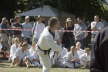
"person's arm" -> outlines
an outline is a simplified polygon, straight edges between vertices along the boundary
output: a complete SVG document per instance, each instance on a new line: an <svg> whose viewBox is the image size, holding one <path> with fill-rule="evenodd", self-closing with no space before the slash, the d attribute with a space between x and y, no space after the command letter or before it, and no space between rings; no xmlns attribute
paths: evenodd
<svg viewBox="0 0 108 72"><path fill-rule="evenodd" d="M53 51L61 52L62 50L61 45L60 47L57 43L56 45L55 41L49 36L45 38L47 43L50 48L52 48Z"/></svg>

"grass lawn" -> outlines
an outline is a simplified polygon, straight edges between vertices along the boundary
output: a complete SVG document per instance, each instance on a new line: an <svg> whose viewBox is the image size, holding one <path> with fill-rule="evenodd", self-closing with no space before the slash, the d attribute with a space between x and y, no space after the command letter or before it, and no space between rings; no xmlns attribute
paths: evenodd
<svg viewBox="0 0 108 72"><path fill-rule="evenodd" d="M0 63L0 72L43 72L41 70L43 69L39 68L31 68L21 67L17 67L11 68L9 67L10 63ZM51 72L89 72L89 70L85 69L77 69L63 68L51 68Z"/></svg>

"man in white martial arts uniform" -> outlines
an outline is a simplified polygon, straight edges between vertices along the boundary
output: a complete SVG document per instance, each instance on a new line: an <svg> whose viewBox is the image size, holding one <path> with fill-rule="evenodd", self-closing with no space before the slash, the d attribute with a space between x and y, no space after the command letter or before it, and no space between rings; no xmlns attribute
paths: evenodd
<svg viewBox="0 0 108 72"><path fill-rule="evenodd" d="M45 28L40 37L37 43L37 47L39 48L36 48L36 50L38 53L40 60L41 63L43 68L43 72L49 72L49 68L51 68L51 61L49 55L50 50L52 50L58 53L59 54L62 48L60 47L62 46L57 45L54 40L55 34L55 29L56 31L59 27L60 26L59 23L58 19L55 17L51 17L53 18L50 18L48 23L48 27Z"/></svg>

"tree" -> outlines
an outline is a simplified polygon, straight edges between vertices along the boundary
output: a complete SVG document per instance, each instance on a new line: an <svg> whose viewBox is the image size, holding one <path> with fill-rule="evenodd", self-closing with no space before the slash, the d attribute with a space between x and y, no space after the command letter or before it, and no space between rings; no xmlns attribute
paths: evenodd
<svg viewBox="0 0 108 72"><path fill-rule="evenodd" d="M10 18L14 16L14 11L15 11L17 6L15 5L17 5L16 2L18 0L1 0L0 3L0 18L3 17L5 17Z"/></svg>
<svg viewBox="0 0 108 72"><path fill-rule="evenodd" d="M1 0L0 5L1 5L0 10L1 8L0 13L1 15L0 16L3 16L10 17L14 15L14 12L18 13L21 12L35 8L39 7L40 6L46 5L50 5L59 9L59 10L63 10L64 11L69 12L76 15L77 16L84 16L89 18L94 15L97 14L101 15L102 13L103 15L103 9L104 11L102 4L100 0Z"/></svg>

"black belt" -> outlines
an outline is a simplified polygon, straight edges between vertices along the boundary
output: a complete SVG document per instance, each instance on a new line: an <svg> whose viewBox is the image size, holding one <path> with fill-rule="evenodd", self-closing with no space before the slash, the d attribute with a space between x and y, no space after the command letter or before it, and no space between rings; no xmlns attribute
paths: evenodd
<svg viewBox="0 0 108 72"><path fill-rule="evenodd" d="M47 50L44 50L42 49L37 45L40 50L43 51L45 55L50 53L51 49L51 48Z"/></svg>

